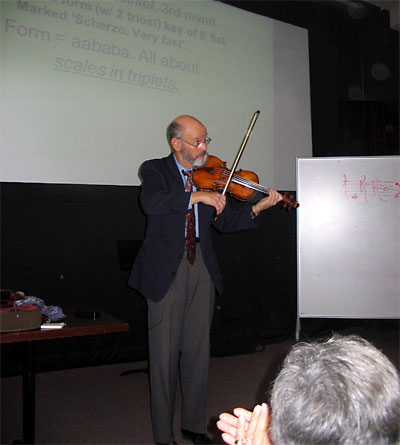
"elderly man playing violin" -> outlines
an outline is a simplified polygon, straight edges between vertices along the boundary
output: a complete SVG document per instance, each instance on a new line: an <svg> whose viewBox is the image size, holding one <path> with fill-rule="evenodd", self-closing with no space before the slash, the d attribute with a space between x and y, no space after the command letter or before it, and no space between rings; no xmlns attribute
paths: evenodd
<svg viewBox="0 0 400 445"><path fill-rule="evenodd" d="M210 142L206 128L199 120L185 114L176 118L168 127L167 136L172 152L169 156L144 162L139 170L142 180L140 202L147 217L146 235L129 277L128 284L147 298L148 311L149 362L153 435L156 444L174 444L173 417L178 377L180 373L182 396L181 432L183 437L195 444L213 443L206 434L206 404L208 380L209 350L209 337L216 289L222 295L223 288L220 272L211 239L211 226L222 232L232 232L256 228L258 214L280 202L282 195L271 189L269 195L255 204L247 202L231 207L226 196L216 191L197 190L193 184L192 171L205 166L208 161L207 147Z"/></svg>

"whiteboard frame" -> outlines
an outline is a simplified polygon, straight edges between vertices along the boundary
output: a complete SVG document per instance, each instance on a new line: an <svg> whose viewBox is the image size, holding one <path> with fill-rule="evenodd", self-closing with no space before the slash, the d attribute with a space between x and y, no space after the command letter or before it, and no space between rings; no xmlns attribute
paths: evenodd
<svg viewBox="0 0 400 445"><path fill-rule="evenodd" d="M400 197L393 203L400 180L400 156L376 156L364 157L297 158L296 167L297 196L300 206L297 212L297 310L296 339L300 338L300 318L348 318L395 319L400 318L400 273L399 269L400 233L399 221L400 211ZM374 184L376 190L377 178L386 179L385 175L391 175L394 194L388 197L387 202L375 193L362 195L351 194L348 188L349 184L356 184L361 189L361 179L341 175L341 184L337 183L339 172L347 172L356 176L365 170L366 174L366 184ZM369 260L375 272L387 272L385 265L389 265L389 279L386 284L384 279L374 281L369 270ZM309 304L319 306L313 311L305 305L304 288L309 286L308 294L320 292L317 297L313 295ZM337 267L330 265L327 250L334 256L337 248L342 250L337 258L342 258L345 251L344 262L336 261ZM375 304L374 284L379 281L379 294L384 297ZM386 230L381 233L377 230L376 221L387 223ZM306 264L303 257L311 252L316 254ZM373 249L379 259L367 253L361 249ZM315 269L317 278L308 275L312 264ZM337 279L336 272L341 270L345 281ZM382 258L388 255L387 264L381 264ZM337 303L339 307L337 311L329 312ZM314 239L319 242L318 249L313 245ZM344 219L340 212L343 208L346 212ZM327 202L322 202L322 189ZM323 284L323 289L316 290L319 284ZM339 235L335 234L335 230L342 230ZM328 310L320 310L323 304ZM368 244L359 240L368 239ZM310 292L311 283L315 286ZM343 292L352 292L346 296ZM310 246L304 247L308 241Z"/></svg>

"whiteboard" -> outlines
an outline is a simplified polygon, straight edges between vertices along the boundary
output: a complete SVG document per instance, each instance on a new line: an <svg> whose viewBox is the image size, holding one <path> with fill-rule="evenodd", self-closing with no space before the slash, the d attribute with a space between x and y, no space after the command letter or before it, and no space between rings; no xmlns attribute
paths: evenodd
<svg viewBox="0 0 400 445"><path fill-rule="evenodd" d="M347 318L400 318L400 275L399 271L400 231L399 221L400 211L400 156L375 157L297 158L297 195L300 206L297 211L298 311L298 318L318 317Z"/></svg>

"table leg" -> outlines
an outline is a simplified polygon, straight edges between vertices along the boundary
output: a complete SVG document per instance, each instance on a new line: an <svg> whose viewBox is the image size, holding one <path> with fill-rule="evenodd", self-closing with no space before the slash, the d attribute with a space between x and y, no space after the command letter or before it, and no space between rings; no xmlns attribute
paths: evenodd
<svg viewBox="0 0 400 445"><path fill-rule="evenodd" d="M34 342L27 341L24 346L26 349L24 356L23 385L23 444L35 444L35 373Z"/></svg>

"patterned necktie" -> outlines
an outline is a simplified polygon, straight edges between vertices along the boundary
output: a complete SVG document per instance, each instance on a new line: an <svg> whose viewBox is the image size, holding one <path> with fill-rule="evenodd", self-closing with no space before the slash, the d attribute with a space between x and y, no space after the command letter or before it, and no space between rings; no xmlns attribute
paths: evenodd
<svg viewBox="0 0 400 445"><path fill-rule="evenodd" d="M190 265L194 265L193 264L195 260L196 236L195 221L194 207L193 205L186 215L186 230L185 243L187 255L187 259ZM185 192L193 192L193 186L192 171L188 170L183 172L187 178L185 186Z"/></svg>

